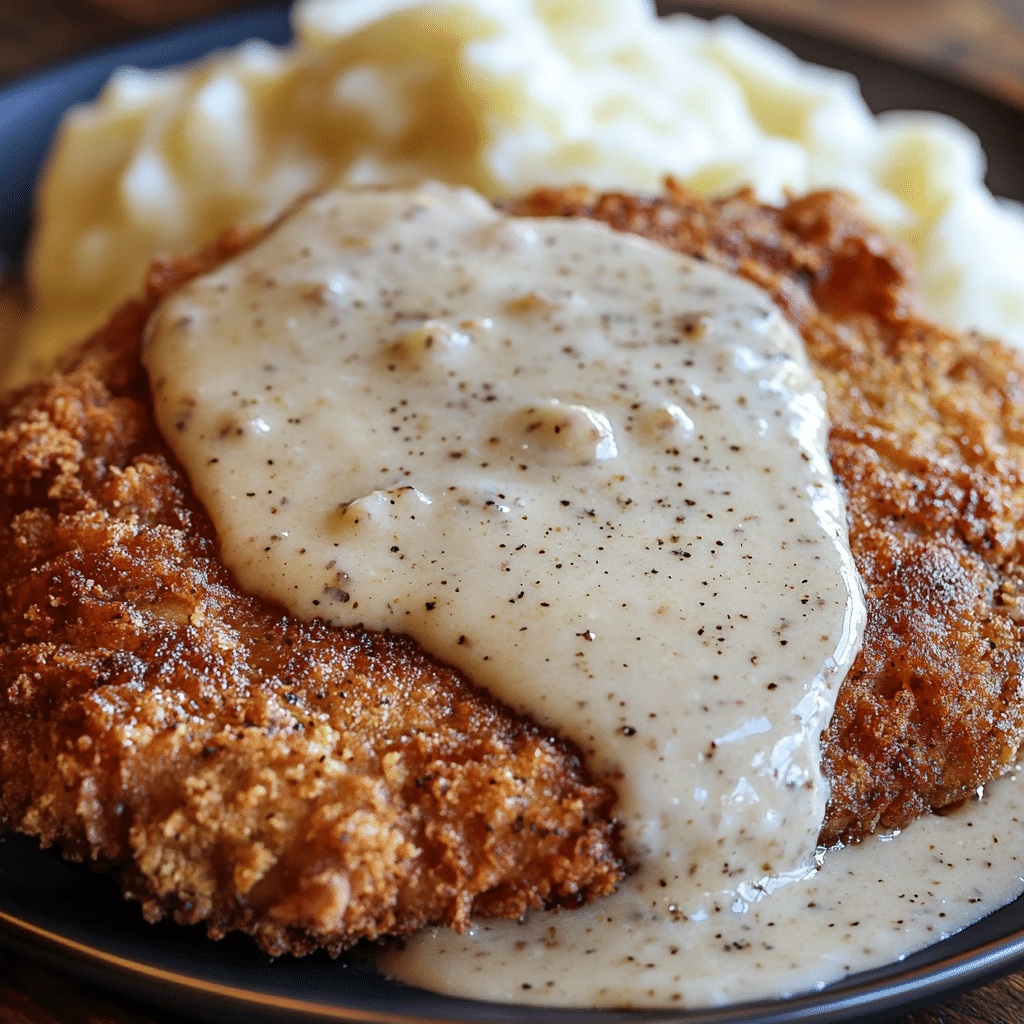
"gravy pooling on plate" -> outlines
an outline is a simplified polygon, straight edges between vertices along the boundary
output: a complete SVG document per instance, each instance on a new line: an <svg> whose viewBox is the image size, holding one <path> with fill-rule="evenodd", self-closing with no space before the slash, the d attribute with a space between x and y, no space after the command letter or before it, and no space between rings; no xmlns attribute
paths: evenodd
<svg viewBox="0 0 1024 1024"><path fill-rule="evenodd" d="M222 557L243 586L306 618L405 632L508 703L576 739L592 766L615 778L628 853L638 868L615 897L595 903L596 915L656 922L657 930L699 920L812 872L827 790L820 775L820 738L841 680L858 649L865 612L846 538L845 512L824 451L825 419L819 387L807 369L799 340L761 289L699 262L589 221L506 218L474 194L429 184L416 190L331 192L296 211L253 249L170 297L153 321L144 350L158 420L217 529ZM669 1003L674 988L658 983L655 1001Z"/></svg>
<svg viewBox="0 0 1024 1024"><path fill-rule="evenodd" d="M1024 881L1024 863L1017 839L1024 817L1019 775L1013 773L986 786L984 796L951 816L932 815L918 820L902 833L873 835L857 846L828 851L816 876L776 889L760 900L721 903L707 919L686 919L633 911L628 902L629 879L622 885L628 899L615 896L567 913L534 914L522 922L483 920L467 936L443 929L427 929L383 956L383 971L412 984L461 996L496 1001L568 1006L702 1007L765 999L773 1000L819 990L854 973L891 964L975 922L1020 895Z"/></svg>

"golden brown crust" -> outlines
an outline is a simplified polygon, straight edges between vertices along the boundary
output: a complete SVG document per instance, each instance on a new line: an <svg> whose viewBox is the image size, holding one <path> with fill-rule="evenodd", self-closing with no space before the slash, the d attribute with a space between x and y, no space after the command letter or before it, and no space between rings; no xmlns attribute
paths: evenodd
<svg viewBox="0 0 1024 1024"><path fill-rule="evenodd" d="M824 739L824 766L833 790L821 839L825 844L858 839L878 828L897 828L923 813L962 801L1013 762L1024 732L1024 601L1021 559L1024 517L1024 363L1020 354L992 341L942 330L921 315L905 254L863 219L850 198L827 191L791 201L778 209L757 204L747 192L713 203L671 186L665 196L649 199L579 190L539 192L512 207L522 214L593 217L740 273L767 288L802 333L815 370L826 388L831 419L830 458L847 495L852 549L867 592L868 622L861 653L839 694L836 713Z"/></svg>
<svg viewBox="0 0 1024 1024"><path fill-rule="evenodd" d="M137 349L146 316L159 296L176 282L224 258L246 241L238 235L190 261L154 267L146 300L130 304L60 372L22 393L6 417L0 440L0 572L5 598L0 614L0 821L62 847L72 858L97 860L120 873L126 893L142 902L146 918L205 923L211 936L242 928L271 954L342 948L363 937L408 933L428 922L467 926L470 912L514 917L541 905L576 902L611 890L622 875L608 815L615 794L585 777L574 749L514 715L402 638L299 622L241 593L218 561L212 529L155 429Z"/></svg>
<svg viewBox="0 0 1024 1024"><path fill-rule="evenodd" d="M587 780L571 749L513 716L402 639L299 623L241 594L217 560L213 532L155 429L135 349L148 312L161 293L248 242L240 233L192 260L155 266L145 300L124 307L98 339L53 377L21 394L0 437L0 576L6 589L0 658L0 811L6 824L113 867L150 917L205 922L212 935L241 927L270 952L339 949L361 936L409 932L425 922L467 923L469 911L513 916L540 904L609 892L620 875L607 818L613 794ZM904 255L862 220L848 198L824 192L771 209L744 194L709 203L672 188L657 200L570 190L538 193L512 207L520 213L595 217L740 272L769 289L801 332L830 399L832 462L848 494L853 549L867 592L869 618L863 651L844 685L823 749L833 792L822 841L850 840L962 799L1014 758L1024 725L1019 688L1023 611L1017 604L1024 428L1020 357L993 342L945 333L919 314Z"/></svg>

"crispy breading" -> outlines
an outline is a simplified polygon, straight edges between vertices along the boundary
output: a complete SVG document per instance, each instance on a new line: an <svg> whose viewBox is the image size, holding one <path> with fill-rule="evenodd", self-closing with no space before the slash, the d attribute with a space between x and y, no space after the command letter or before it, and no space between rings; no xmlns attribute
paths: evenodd
<svg viewBox="0 0 1024 1024"><path fill-rule="evenodd" d="M361 938L409 933L428 922L467 926L470 914L517 917L531 907L578 902L611 891L622 876L610 814L614 791L589 780L574 748L505 709L403 638L300 622L240 592L219 562L212 528L156 430L137 348L148 313L165 290L245 244L240 234L190 261L154 268L146 300L130 304L65 368L23 394L8 412L0 446L0 572L5 598L0 614L0 822L63 848L71 858L95 860L120 873L126 894L141 901L146 918L205 924L211 936L244 929L270 954L342 949Z"/></svg>
<svg viewBox="0 0 1024 1024"><path fill-rule="evenodd" d="M137 348L146 317L161 294L248 243L239 233L198 258L155 267L146 300L129 305L63 371L20 395L0 439L0 576L6 589L0 668L0 811L6 824L113 867L149 917L205 922L212 935L241 927L270 952L339 949L364 936L407 933L427 921L466 925L470 913L516 916L530 906L588 898L609 891L621 876L609 815L614 793L586 777L572 748L517 718L401 638L303 623L240 593L217 559L214 532L155 428ZM767 287L802 334L829 399L832 464L848 495L852 548L864 581L869 615L863 650L843 686L822 750L832 790L822 842L848 841L962 800L1013 762L1024 730L1024 701L1019 694L1024 606L1018 604L1024 446L1024 365L1018 355L992 341L944 332L920 314L905 255L863 220L849 198L822 192L772 209L745 194L710 203L671 187L666 195L648 199L575 190L541 192L509 206L516 213L593 217L711 261Z"/></svg>
<svg viewBox="0 0 1024 1024"><path fill-rule="evenodd" d="M833 191L809 195L776 208L758 204L747 191L716 202L698 198L670 184L666 195L648 199L582 190L542 191L510 206L518 214L592 217L740 273L768 289L801 334L826 392L831 423L828 453L848 500L851 546L863 582L869 616L861 653L840 690L836 711L823 742L824 767L832 793L821 837L824 845L859 839L879 828L899 828L921 814L960 803L1015 762L1024 731L1024 565L1024 359L993 340L945 331L922 315L906 254L868 223L850 199Z"/></svg>

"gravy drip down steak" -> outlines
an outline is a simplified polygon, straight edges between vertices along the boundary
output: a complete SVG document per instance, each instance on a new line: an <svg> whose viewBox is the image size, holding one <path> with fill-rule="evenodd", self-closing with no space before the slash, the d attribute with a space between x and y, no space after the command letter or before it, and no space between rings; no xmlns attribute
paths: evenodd
<svg viewBox="0 0 1024 1024"><path fill-rule="evenodd" d="M0 730L1 811L6 825L113 867L149 917L205 922L212 935L241 927L271 952L339 949L364 936L407 933L427 921L466 926L470 913L517 916L528 908L609 893L623 875L610 814L614 793L585 775L572 748L501 707L401 638L299 621L241 592L217 560L214 532L155 427L138 349L147 316L164 294L250 243L242 233L195 259L153 269L146 300L130 304L53 376L13 397L0 445L4 501L0 569L5 590ZM921 316L903 254L862 219L846 196L820 192L773 209L743 193L711 203L672 188L655 200L574 190L541 191L508 206L515 215L589 217L738 273L767 290L800 334L829 401L829 455L848 502L851 548L863 581L868 615L862 650L843 683L823 743L823 769L831 787L820 842L849 842L959 803L1012 765L1021 739L1018 535L1022 441L1020 359L997 342L951 334Z"/></svg>

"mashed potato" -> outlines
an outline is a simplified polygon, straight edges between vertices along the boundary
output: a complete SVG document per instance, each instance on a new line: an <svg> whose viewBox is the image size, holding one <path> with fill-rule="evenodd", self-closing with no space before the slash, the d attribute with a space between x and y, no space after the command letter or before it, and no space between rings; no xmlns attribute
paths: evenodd
<svg viewBox="0 0 1024 1024"><path fill-rule="evenodd" d="M646 0L299 0L293 9L296 42L284 50L254 41L180 71L152 72L124 69L115 74L97 101L74 110L65 120L44 177L28 273L36 302L18 372L22 378L40 368L58 346L97 324L111 307L135 291L153 253L189 251L234 222L269 216L298 195L336 181L404 183L428 177L471 185L492 197L520 193L536 185L574 183L651 192L670 173L703 193L721 193L749 183L765 201L823 186L841 186L857 194L875 219L917 253L923 294L934 316L958 328L975 327L1024 345L1024 218L989 194L983 184L984 159L976 138L960 124L935 114L870 115L851 76L811 66L731 18L709 24L684 16L658 19Z"/></svg>

